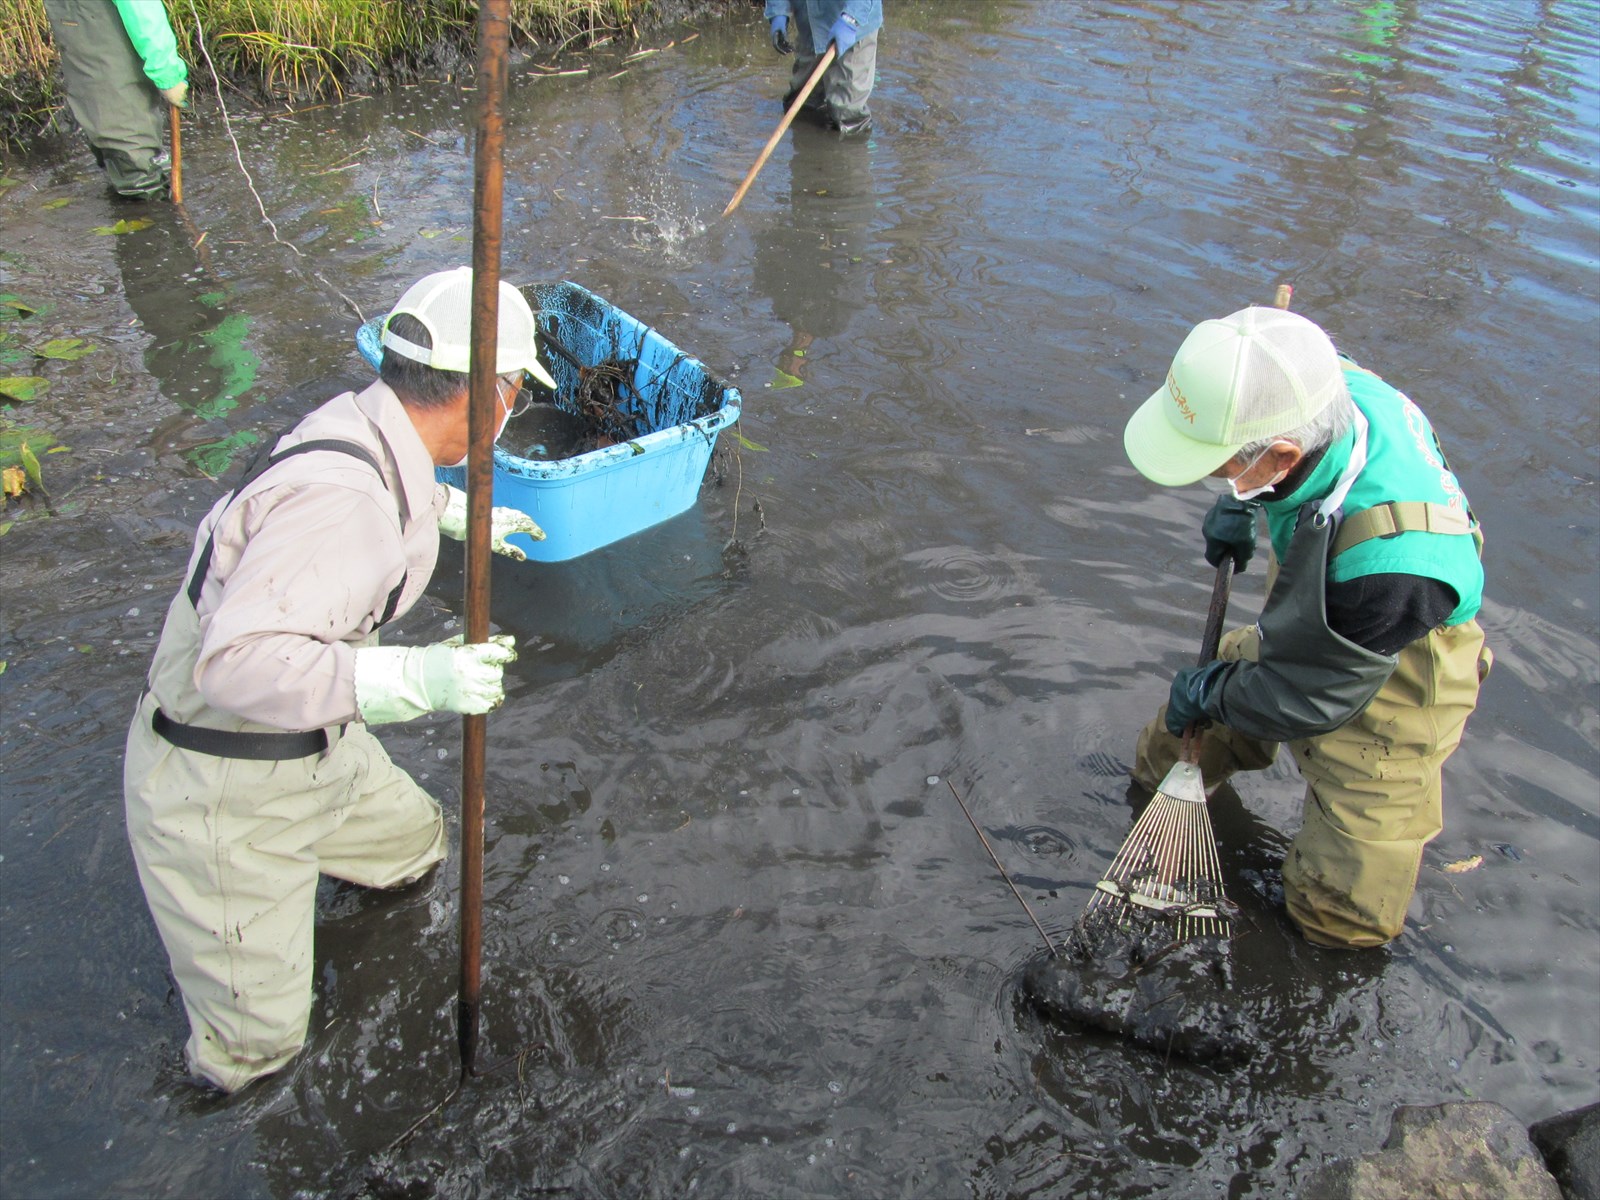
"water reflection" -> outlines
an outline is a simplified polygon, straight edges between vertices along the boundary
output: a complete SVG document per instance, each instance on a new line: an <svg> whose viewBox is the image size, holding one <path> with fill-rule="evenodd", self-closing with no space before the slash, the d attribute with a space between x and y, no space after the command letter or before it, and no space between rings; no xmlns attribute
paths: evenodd
<svg viewBox="0 0 1600 1200"><path fill-rule="evenodd" d="M877 203L872 170L874 147L868 139L841 139L809 124L797 123L794 127L788 205L769 217L757 237L752 269L755 288L770 300L774 315L789 327L788 346L775 358L773 388L800 387L807 381L815 354L826 353L826 343L847 334L852 316L868 302L872 267L866 263L868 232Z"/></svg>
<svg viewBox="0 0 1600 1200"><path fill-rule="evenodd" d="M233 304L227 285L215 272L205 246L182 209L168 204L150 204L140 210L147 225L115 238L116 259L125 297L150 341L144 352L144 367L160 384L163 395L180 410L153 430L152 443L159 447L180 446L186 458L205 475L220 476L236 453L260 439L255 431L242 427L217 438L217 423L225 422L255 385L261 361L250 345L251 317Z"/></svg>

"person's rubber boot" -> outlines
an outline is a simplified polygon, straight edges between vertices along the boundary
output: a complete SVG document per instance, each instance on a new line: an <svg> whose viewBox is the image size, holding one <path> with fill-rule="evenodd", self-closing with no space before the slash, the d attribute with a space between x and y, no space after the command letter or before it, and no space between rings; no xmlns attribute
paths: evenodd
<svg viewBox="0 0 1600 1200"><path fill-rule="evenodd" d="M848 138L864 136L870 132L872 127L872 119L870 113L866 113L854 118L836 119L831 122L832 126L837 130L841 138Z"/></svg>

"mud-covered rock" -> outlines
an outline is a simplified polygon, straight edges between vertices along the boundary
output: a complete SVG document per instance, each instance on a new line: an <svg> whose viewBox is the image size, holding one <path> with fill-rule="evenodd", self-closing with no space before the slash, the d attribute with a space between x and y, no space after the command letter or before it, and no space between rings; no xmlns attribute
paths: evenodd
<svg viewBox="0 0 1600 1200"><path fill-rule="evenodd" d="M1600 1200L1600 1102L1537 1122L1529 1128L1530 1139L1543 1156L1547 1166L1567 1200Z"/></svg>
<svg viewBox="0 0 1600 1200"><path fill-rule="evenodd" d="M1227 1002L1233 979L1227 942L1212 938L1160 944L1113 934L1090 946L1075 938L1055 957L1044 956L1029 963L1022 973L1021 992L1048 1020L1108 1032L1165 1055L1221 1066L1234 1066L1249 1059L1258 1040L1246 1015Z"/></svg>
<svg viewBox="0 0 1600 1200"><path fill-rule="evenodd" d="M1396 1109L1384 1148L1357 1158L1328 1165L1307 1180L1301 1194L1321 1200L1561 1200L1561 1191L1519 1121L1503 1107L1492 1103L1467 1102L1425 1106L1404 1106Z"/></svg>

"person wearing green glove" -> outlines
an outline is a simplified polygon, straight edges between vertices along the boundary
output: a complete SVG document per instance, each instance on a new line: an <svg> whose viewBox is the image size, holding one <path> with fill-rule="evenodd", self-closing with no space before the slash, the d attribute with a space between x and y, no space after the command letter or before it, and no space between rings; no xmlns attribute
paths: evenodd
<svg viewBox="0 0 1600 1200"><path fill-rule="evenodd" d="M1217 659L1176 673L1165 708L1140 735L1132 777L1150 789L1157 787L1180 753L1185 727L1204 727L1199 763L1209 790L1239 770L1265 769L1286 741L1306 783L1302 824L1283 865L1287 913L1309 942L1352 949L1385 944L1401 934L1425 845L1443 828L1441 768L1458 744L1493 659L1477 621L1484 583L1479 526L1425 416L1405 395L1338 353L1325 332L1303 316L1274 308L1251 308L1198 325L1183 342L1160 389L1128 420L1124 439L1127 456L1144 476L1163 486L1184 486L1209 475L1229 484L1203 523L1206 561L1219 566L1226 554L1243 570L1254 549L1260 512L1272 547L1267 600L1258 624L1225 635Z"/></svg>
<svg viewBox="0 0 1600 1200"><path fill-rule="evenodd" d="M193 1072L230 1093L290 1061L305 1041L312 996L314 900L319 873L378 889L418 880L445 857L445 828L438 803L389 758L366 726L408 720L431 712L484 713L503 700L503 668L517 656L510 636L472 645L377 646L377 631L415 605L434 572L440 533L465 498L435 481L435 468L465 459L468 435L467 373L472 272L463 268L426 277L409 289L386 321L379 381L328 401L275 441L200 523L185 579L170 607L127 741L124 776L127 825L139 876L189 1016L186 1061ZM512 412L525 372L549 380L536 359L534 316L518 290L501 283L496 368L502 427ZM525 513L496 507L492 535L497 550L521 558L507 537L544 537Z"/></svg>
<svg viewBox="0 0 1600 1200"><path fill-rule="evenodd" d="M178 53L175 36L160 0L45 0L45 9L59 50L69 106L116 195L139 201L165 194L170 162L164 146L166 107L187 107L187 68Z"/></svg>
<svg viewBox="0 0 1600 1200"><path fill-rule="evenodd" d="M878 36L883 24L883 0L766 0L764 10L774 50L783 55L795 54L789 91L783 100L786 111L831 44L836 48L836 58L826 71L819 87L812 92L803 110L845 136L865 135L872 128L868 102L875 83ZM788 34L791 21L794 27L794 39Z"/></svg>

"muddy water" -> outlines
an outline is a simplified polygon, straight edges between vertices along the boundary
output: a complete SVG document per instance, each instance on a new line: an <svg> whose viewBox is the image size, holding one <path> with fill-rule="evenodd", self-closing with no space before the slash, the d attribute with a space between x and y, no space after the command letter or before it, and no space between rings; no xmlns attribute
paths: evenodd
<svg viewBox="0 0 1600 1200"><path fill-rule="evenodd" d="M117 217L84 153L10 166L0 287L40 305L28 336L88 336L97 352L44 370L54 386L29 414L72 448L45 461L58 516L20 521L3 536L1 659L4 1192L14 1195L317 1195L373 1186L391 1195L1289 1195L1327 1157L1375 1146L1396 1103L1488 1097L1530 1121L1593 1100L1600 1046L1597 477L1597 43L1589 5L1129 3L896 4L882 44L874 137L848 145L807 127L787 139L733 220L716 215L775 121L784 77L756 22L708 25L667 52L579 77L516 76L507 153L507 275L575 279L664 330L745 391L744 448L730 441L694 511L642 537L566 565L495 570L495 618L526 646L490 735L483 1061L507 1059L393 1155L381 1149L454 1082L455 877L392 899L325 887L318 920L318 995L308 1048L287 1073L225 1103L184 1083L183 1023L124 843L119 772L124 725L196 521L237 449L365 375L351 334L419 275L468 258L471 94L445 81L270 120L235 115L241 153L289 251L263 226L213 102L185 136L188 209L203 246L164 208L135 235L90 236ZM954 781L1049 930L1068 929L1130 823L1124 773L1137 729L1198 643L1208 584L1195 533L1208 493L1155 491L1124 463L1119 429L1193 321L1267 298L1280 279L1349 352L1405 389L1433 416L1489 533L1487 626L1499 663L1448 776L1447 830L1427 851L1407 934L1388 952L1320 954L1289 936L1268 898L1300 793L1288 765L1224 791L1213 805L1230 884L1250 925L1233 965L1268 1045L1243 1069L1221 1073L1042 1024L1014 1004L1014 979L1038 941L948 795ZM459 768L455 722L427 719L383 732L390 751L453 808ZM447 546L437 581L396 640L429 640L459 628L459 555ZM1236 590L1240 618L1260 606L1255 570Z"/></svg>

